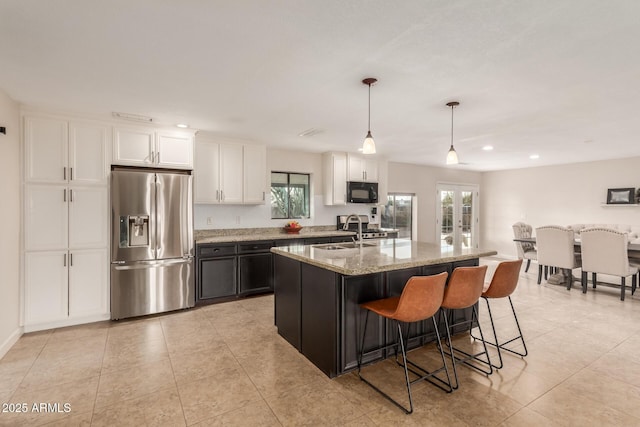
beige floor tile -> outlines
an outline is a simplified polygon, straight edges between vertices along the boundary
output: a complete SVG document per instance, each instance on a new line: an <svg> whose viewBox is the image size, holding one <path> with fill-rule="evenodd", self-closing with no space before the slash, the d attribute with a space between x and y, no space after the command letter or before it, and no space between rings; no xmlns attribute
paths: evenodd
<svg viewBox="0 0 640 427"><path fill-rule="evenodd" d="M225 343L221 336L211 327L208 327L204 329L194 330L182 334L166 336L165 339L169 353L172 354L184 354L207 350L212 350L225 344Z"/></svg>
<svg viewBox="0 0 640 427"><path fill-rule="evenodd" d="M137 365L160 361L164 360L168 360L168 350L164 339L157 339L155 340L144 340L139 342L129 341L125 343L121 343L117 341L107 341L107 344L102 365L102 373L111 372L130 368Z"/></svg>
<svg viewBox="0 0 640 427"><path fill-rule="evenodd" d="M366 415L364 415L356 419L345 424L343 425L346 427L373 427L377 425L377 424L373 422L373 420Z"/></svg>
<svg viewBox="0 0 640 427"><path fill-rule="evenodd" d="M605 375L611 379L627 383L636 387L640 387L640 364L623 358L610 352L599 359L589 366L591 369L600 375Z"/></svg>
<svg viewBox="0 0 640 427"><path fill-rule="evenodd" d="M135 399L127 400L111 406L107 406L96 410L93 415L92 426L134 426L182 426L186 425L179 396L176 388L174 387L169 389L158 391Z"/></svg>
<svg viewBox="0 0 640 427"><path fill-rule="evenodd" d="M524 407L501 423L499 427L537 427L546 426L551 427L561 425L552 420L526 407Z"/></svg>
<svg viewBox="0 0 640 427"><path fill-rule="evenodd" d="M98 383L98 376L92 378L60 384L53 384L48 387L35 390L18 389L11 399L12 403L27 403L27 413L0 414L0 425L37 425L55 421L59 421L71 415L80 414L92 411L94 404Z"/></svg>
<svg viewBox="0 0 640 427"><path fill-rule="evenodd" d="M91 426L91 422L93 413L91 412L86 412L84 413L74 414L66 417L54 422L45 424L48 427L87 427Z"/></svg>
<svg viewBox="0 0 640 427"><path fill-rule="evenodd" d="M302 359L298 354L282 354L278 357L273 358L253 357L238 358L239 362L258 390L264 396L284 392L318 380L327 378L320 370L307 361Z"/></svg>
<svg viewBox="0 0 640 427"><path fill-rule="evenodd" d="M15 391L24 378L35 361L35 356L31 356L23 359L17 358L12 358L0 360L0 395L5 397Z"/></svg>
<svg viewBox="0 0 640 427"><path fill-rule="evenodd" d="M235 426L240 427L252 426L269 427L277 427L281 425L277 418L267 404L262 400L254 402L251 402L240 408L228 412L216 417L205 420L194 425L200 427L231 427Z"/></svg>
<svg viewBox="0 0 640 427"><path fill-rule="evenodd" d="M614 409L606 405L606 403L593 399L588 395L584 393L576 393L572 390L559 387L552 390L528 406L531 409L547 418L551 419L562 425L605 426L603 425L616 426L635 426L640 425L640 418L636 418Z"/></svg>
<svg viewBox="0 0 640 427"><path fill-rule="evenodd" d="M221 345L215 348L196 352L175 354L171 355L171 361L177 384L182 384L215 375L218 371L230 369L236 369L240 368L239 363L230 351L225 345Z"/></svg>
<svg viewBox="0 0 640 427"><path fill-rule="evenodd" d="M38 357L21 383L20 388L29 389L46 388L55 384L63 384L92 377L96 377L100 375L102 360L102 354L96 353L83 353L79 350L75 351L45 355L44 352Z"/></svg>
<svg viewBox="0 0 640 427"><path fill-rule="evenodd" d="M108 341L114 343L127 343L130 341L140 342L153 340L164 339L164 336L161 324L158 318L142 318L112 322L108 332Z"/></svg>
<svg viewBox="0 0 640 427"><path fill-rule="evenodd" d="M283 426L316 425L343 425L364 415L363 409L356 406L347 400L329 380L321 379L278 394L268 395L265 399Z"/></svg>
<svg viewBox="0 0 640 427"><path fill-rule="evenodd" d="M154 392L169 388L175 387L175 382L171 365L169 360L163 360L161 361L148 363L130 368L107 373L101 375L96 400L96 407L100 408L113 405L129 399L137 398Z"/></svg>
<svg viewBox="0 0 640 427"><path fill-rule="evenodd" d="M465 381L455 392L448 396L447 402L449 411L462 421L470 425L481 426L485 425L488 426L495 425L505 420L523 407L523 405L505 395L490 389L482 385L472 381Z"/></svg>
<svg viewBox="0 0 640 427"><path fill-rule="evenodd" d="M583 395L600 402L610 407L640 419L640 388L621 381L615 380L603 375L597 371L590 368L586 368L570 378L558 387L561 390L567 390L578 396Z"/></svg>
<svg viewBox="0 0 640 427"><path fill-rule="evenodd" d="M261 397L254 385L242 369L228 369L217 372L212 376L188 383L178 385L179 392L186 420L188 425L196 423L243 407L249 403L260 401Z"/></svg>

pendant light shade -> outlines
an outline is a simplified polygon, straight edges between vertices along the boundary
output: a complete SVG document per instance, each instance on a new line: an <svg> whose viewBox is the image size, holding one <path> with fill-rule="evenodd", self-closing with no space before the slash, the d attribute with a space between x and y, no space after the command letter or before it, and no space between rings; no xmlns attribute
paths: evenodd
<svg viewBox="0 0 640 427"><path fill-rule="evenodd" d="M372 136L370 129L371 96L371 85L377 82L377 79L373 78L367 78L362 81L362 83L368 85L369 89L368 115L368 131L363 144L362 150L363 154L375 154L376 152L375 142Z"/></svg>
<svg viewBox="0 0 640 427"><path fill-rule="evenodd" d="M446 165L458 164L459 162L457 153L454 148L453 143L453 111L455 107L459 105L459 102L454 101L446 104L447 106L451 107L451 142L450 149L447 154L446 161Z"/></svg>

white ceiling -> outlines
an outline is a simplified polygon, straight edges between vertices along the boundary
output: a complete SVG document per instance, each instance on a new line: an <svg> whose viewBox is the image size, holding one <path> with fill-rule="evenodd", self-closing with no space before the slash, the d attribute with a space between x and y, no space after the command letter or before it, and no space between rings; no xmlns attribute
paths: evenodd
<svg viewBox="0 0 640 427"><path fill-rule="evenodd" d="M640 0L543 0L529 1L491 0L279 0L120 0L98 1L74 0L1 0L0 5L0 89L19 102L36 107L100 115L117 111L151 116L160 124L184 123L211 134L256 141L277 147L318 152L332 150L357 151L367 131L367 87L360 82L365 77L379 78L372 88L371 128L379 153L393 161L442 166L450 143L451 111L445 104L453 99L461 102L454 115L454 143L463 164L455 167L473 170L494 170L634 156L640 156L640 103ZM314 127L323 132L302 138L299 133ZM480 148L489 144L495 148L489 153ZM528 158L533 153L541 155L537 161Z"/></svg>

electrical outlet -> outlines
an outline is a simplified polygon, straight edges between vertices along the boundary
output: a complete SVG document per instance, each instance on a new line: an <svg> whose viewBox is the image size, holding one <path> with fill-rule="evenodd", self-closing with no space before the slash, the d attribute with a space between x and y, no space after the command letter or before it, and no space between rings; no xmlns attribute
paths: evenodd
<svg viewBox="0 0 640 427"><path fill-rule="evenodd" d="M207 217L206 221L207 223L207 225L211 225L213 224L213 220L212 217Z"/></svg>

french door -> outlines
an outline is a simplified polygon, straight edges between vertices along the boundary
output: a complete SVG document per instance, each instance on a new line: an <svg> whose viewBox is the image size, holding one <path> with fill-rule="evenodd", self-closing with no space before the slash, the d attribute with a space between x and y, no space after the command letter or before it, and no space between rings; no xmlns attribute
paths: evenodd
<svg viewBox="0 0 640 427"><path fill-rule="evenodd" d="M436 237L439 239L441 248L445 249L458 248L478 248L478 235L477 230L479 223L479 212L478 205L479 187L475 185L467 185L439 183L437 187Z"/></svg>

